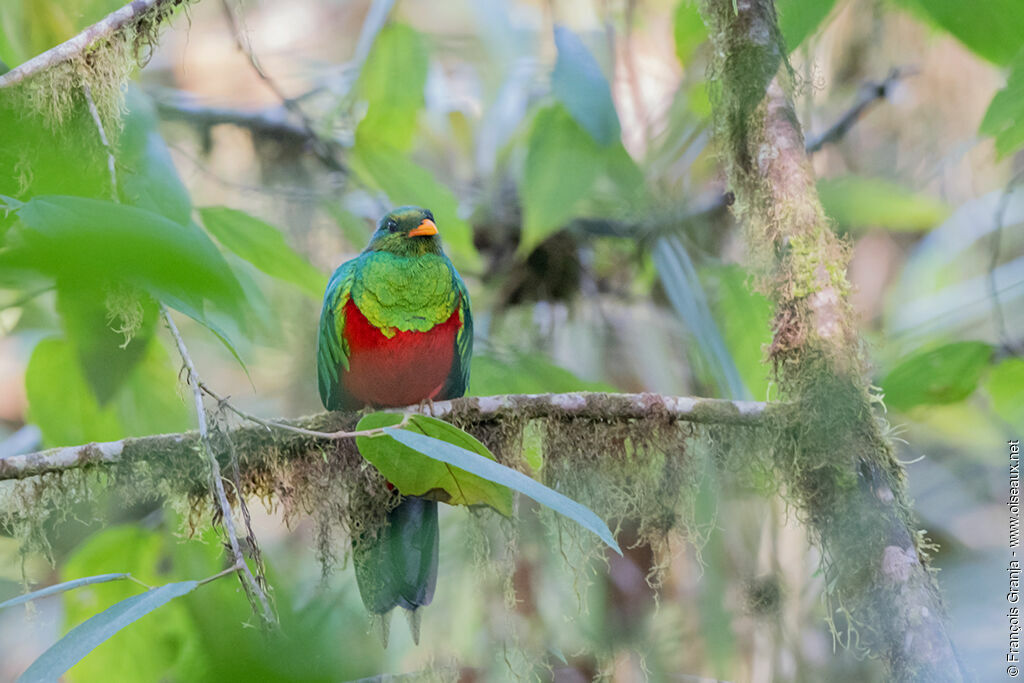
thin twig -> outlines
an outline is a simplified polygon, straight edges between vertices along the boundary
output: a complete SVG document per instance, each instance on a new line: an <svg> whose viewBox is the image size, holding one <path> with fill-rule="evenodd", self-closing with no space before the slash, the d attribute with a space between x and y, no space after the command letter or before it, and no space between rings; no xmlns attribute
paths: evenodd
<svg viewBox="0 0 1024 683"><path fill-rule="evenodd" d="M239 564L237 563L211 576L205 578L198 581L197 584L201 586L228 575L234 573L241 571L246 565L245 565L244 561Z"/></svg>
<svg viewBox="0 0 1024 683"><path fill-rule="evenodd" d="M115 33L152 10L161 6L174 6L183 4L184 0L134 0L105 17L100 21L88 27L70 39L38 55L0 76L0 88L8 87L59 64L79 57L91 46L101 40L109 38Z"/></svg>
<svg viewBox="0 0 1024 683"><path fill-rule="evenodd" d="M307 133L311 148L319 160L331 170L342 172L346 170L333 153L321 135L316 132L313 122L295 99L288 97L263 68L242 26L242 21L229 0L221 0L223 9L238 48L247 58L251 66L258 76L281 101L284 106L300 120Z"/></svg>
<svg viewBox="0 0 1024 683"><path fill-rule="evenodd" d="M277 429L307 436L332 440L361 437L376 437L385 433L383 428L370 429L366 430L325 432L297 427L285 423L267 420L241 410L232 404L229 399L221 396L200 381L199 388L225 408L244 419L264 426L270 429ZM400 428L406 426L411 418L412 413L406 413L398 424L387 428Z"/></svg>
<svg viewBox="0 0 1024 683"><path fill-rule="evenodd" d="M264 621L269 624L276 621L268 599L261 585L246 563L239 543L232 510L223 486L223 477L209 433L207 416L200 387L200 380L183 339L166 306L161 302L161 313L174 340L187 371L188 381L193 390L201 448L209 463L213 492L218 504L234 562L233 571L237 571L250 599L254 596L258 600ZM97 109L93 101L88 84L83 84L83 89L94 123L107 154L111 183L112 201L118 201L115 157Z"/></svg>
<svg viewBox="0 0 1024 683"><path fill-rule="evenodd" d="M813 154L821 149L826 145L835 143L842 139L846 134L871 106L883 100L887 99L894 85L904 78L916 73L916 69L896 67L892 69L885 79L880 82L868 82L863 85L858 99L832 125L819 135L807 140L805 148L808 154Z"/></svg>
<svg viewBox="0 0 1024 683"><path fill-rule="evenodd" d="M569 228L594 236L640 236L650 241L666 233L677 232L681 226L708 222L723 214L733 200L731 193L725 192L716 196L708 202L690 211L684 215L655 223L622 221L601 217L584 217L573 220ZM887 98L898 81L917 72L909 68L893 68L883 81L865 83L857 100L829 127L819 135L809 138L805 144L806 153L811 156L828 145L838 143L863 116L871 106Z"/></svg>
<svg viewBox="0 0 1024 683"><path fill-rule="evenodd" d="M116 171L116 161L113 149L110 143L97 107L92 96L91 88L87 81L83 80L82 87L89 111L98 132L99 137L107 156L108 171L110 179L111 189L111 199L115 202L119 201L117 176Z"/></svg>
<svg viewBox="0 0 1024 683"><path fill-rule="evenodd" d="M161 303L161 313L174 340L187 372L187 380L193 391L200 441L210 466L212 483L221 514L223 524L228 536L229 546L239 575L250 594L256 596L262 610L262 617L268 624L276 621L268 599L262 588L246 563L239 543L231 506L227 498L223 484L223 476L209 435L207 419L199 377L183 339L166 306Z"/></svg>

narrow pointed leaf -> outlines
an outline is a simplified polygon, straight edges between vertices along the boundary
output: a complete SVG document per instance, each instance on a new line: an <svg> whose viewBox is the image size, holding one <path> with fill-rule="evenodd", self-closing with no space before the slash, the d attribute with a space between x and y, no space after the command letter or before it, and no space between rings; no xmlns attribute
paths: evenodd
<svg viewBox="0 0 1024 683"><path fill-rule="evenodd" d="M595 58L579 37L569 29L562 26L555 26L554 34L558 55L552 78L552 89L556 97L561 101L572 116L598 144L605 146L618 139L621 131L609 84Z"/></svg>
<svg viewBox="0 0 1024 683"><path fill-rule="evenodd" d="M42 654L18 679L19 683L49 682L58 680L62 675L99 645L127 626L173 599L191 592L200 584L197 580L167 584L121 601L77 626Z"/></svg>
<svg viewBox="0 0 1024 683"><path fill-rule="evenodd" d="M607 525L590 509L545 486L521 473L457 446L423 435L401 429L387 428L384 433L389 437L429 457L449 464L481 477L515 490L575 521L595 534L610 547L621 555L621 551Z"/></svg>
<svg viewBox="0 0 1024 683"><path fill-rule="evenodd" d="M81 578L53 585L15 597L0 604L0 609L32 601L78 588L82 586L119 580L127 579L130 575L126 573L112 573Z"/></svg>
<svg viewBox="0 0 1024 683"><path fill-rule="evenodd" d="M907 410L919 405L941 405L953 403L963 400L973 393L989 364L994 352L993 347L987 343L974 341L952 343L912 355L894 368L881 382L887 405L898 410Z"/></svg>

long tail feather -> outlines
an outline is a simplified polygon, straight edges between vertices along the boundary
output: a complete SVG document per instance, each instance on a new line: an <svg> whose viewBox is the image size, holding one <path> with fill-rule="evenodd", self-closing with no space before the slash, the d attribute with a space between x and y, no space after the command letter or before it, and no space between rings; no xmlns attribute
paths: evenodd
<svg viewBox="0 0 1024 683"><path fill-rule="evenodd" d="M439 541L437 502L409 495L389 513L388 524L372 542L355 544L354 553L354 564L359 591L365 605L370 613L384 615L397 606L413 611L431 602L436 585Z"/></svg>

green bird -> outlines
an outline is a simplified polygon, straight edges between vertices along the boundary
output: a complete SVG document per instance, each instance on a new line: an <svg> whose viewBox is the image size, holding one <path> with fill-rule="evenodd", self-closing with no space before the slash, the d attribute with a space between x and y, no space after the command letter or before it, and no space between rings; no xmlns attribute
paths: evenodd
<svg viewBox="0 0 1024 683"><path fill-rule="evenodd" d="M443 250L431 211L406 205L383 216L363 253L339 266L328 282L321 313L317 354L319 394L327 410L354 410L365 406L392 407L462 397L468 385L473 332L469 295L462 280ZM438 553L437 501L407 495L389 515L388 524L373 542L355 544L354 564L361 597L370 613L385 615L398 605L412 613L413 635L418 641L416 609L431 602L436 584Z"/></svg>

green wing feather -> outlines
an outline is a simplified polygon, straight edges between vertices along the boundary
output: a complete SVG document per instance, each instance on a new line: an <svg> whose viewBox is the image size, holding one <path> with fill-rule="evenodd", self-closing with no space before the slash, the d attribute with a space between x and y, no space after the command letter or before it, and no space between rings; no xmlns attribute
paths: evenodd
<svg viewBox="0 0 1024 683"><path fill-rule="evenodd" d="M468 389L473 340L473 324L469 294L467 288L455 269L449 264L452 274L452 282L454 289L459 293L458 306L463 323L456 337L453 363L446 384L439 396L442 399L456 398L464 395Z"/></svg>
<svg viewBox="0 0 1024 683"><path fill-rule="evenodd" d="M321 314L318 341L317 357L319 393L323 404L328 410L336 410L342 407L344 399L340 394L339 372L349 367L349 350L343 335L344 321L343 308L350 299L352 287L356 272L356 260L351 260L338 267L330 278L325 294Z"/></svg>

